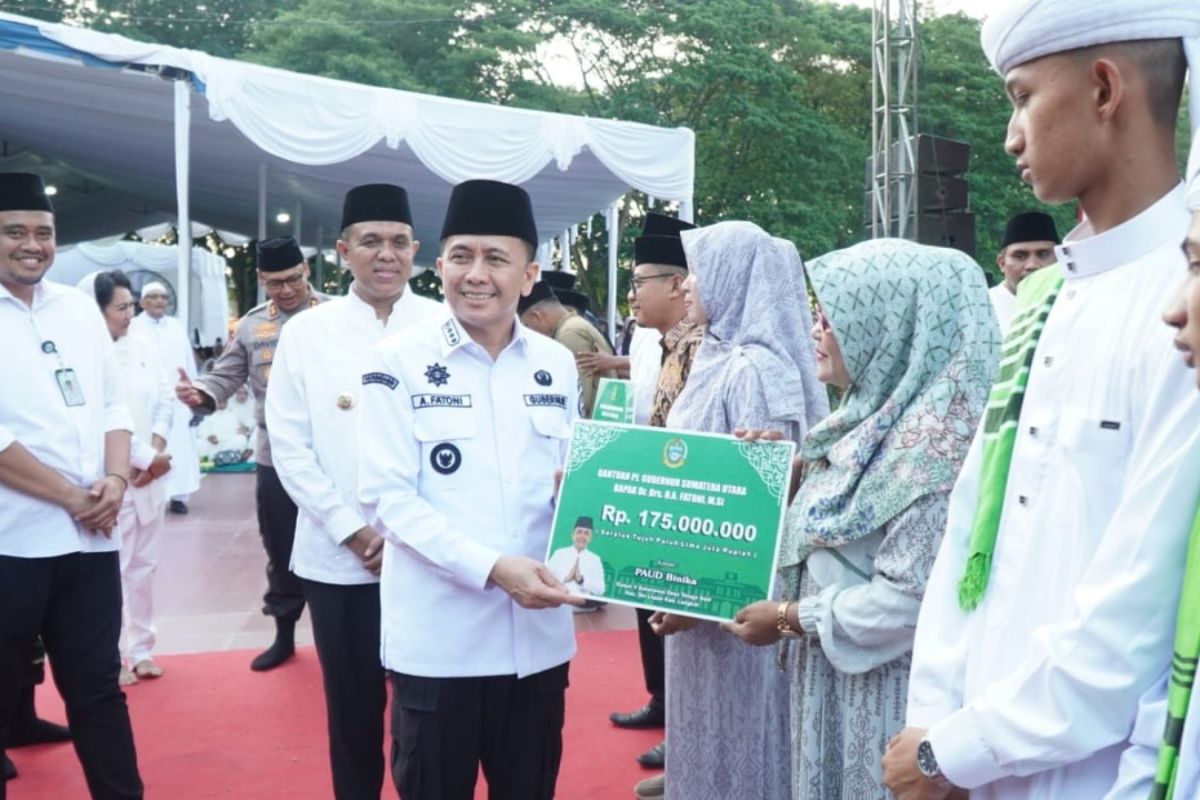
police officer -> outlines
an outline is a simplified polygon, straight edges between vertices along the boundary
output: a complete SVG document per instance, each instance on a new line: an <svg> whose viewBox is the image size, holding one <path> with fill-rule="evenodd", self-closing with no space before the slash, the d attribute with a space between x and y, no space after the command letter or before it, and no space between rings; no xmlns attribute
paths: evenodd
<svg viewBox="0 0 1200 800"><path fill-rule="evenodd" d="M289 571L298 509L281 484L273 465L264 414L266 391L282 327L297 314L328 299L309 287L309 268L294 238L285 237L261 242L258 246L258 281L264 286L268 301L250 310L238 323L233 337L208 373L194 382L181 370L175 392L180 400L200 414L211 414L220 402L226 401L248 380L256 404L255 413L258 428L256 447L256 499L259 528L267 556L267 590L264 596L264 613L275 618L276 636L272 646L252 659L251 670L267 671L280 665L294 654L294 630L305 603L300 581Z"/></svg>
<svg viewBox="0 0 1200 800"><path fill-rule="evenodd" d="M578 401L576 368L568 350L521 325L515 315L518 298L530 291L539 270L534 258L537 235L529 196L519 187L492 181L469 181L454 187L445 219L437 265L450 315L418 324L377 346L373 368L363 376L358 494L369 519L387 540L381 585L383 657L393 685L393 778L402 800L470 800L481 763L493 800L548 800L553 797L560 759L568 662L575 652L572 616L562 604L579 604L544 564L553 511L555 469L560 468Z"/></svg>
<svg viewBox="0 0 1200 800"><path fill-rule="evenodd" d="M282 333L265 409L272 443L274 465L283 484L300 509L290 569L302 580L324 683L334 795L337 800L379 800L384 775L383 742L386 686L380 659L380 606L378 580L383 540L364 517L356 499L357 418L360 410L361 376L368 368L374 343L442 310L440 305L407 289L419 243L414 238L408 196L403 188L383 183L352 188L345 197L339 252L355 278L346 296L332 299L291 322Z"/></svg>
<svg viewBox="0 0 1200 800"><path fill-rule="evenodd" d="M112 339L93 299L76 290L42 280L55 256L55 217L41 178L33 173L0 174L0 336L5 344L0 366L0 750L10 734L29 675L30 647L40 633L63 697L76 748L92 797L123 799L143 797L127 705L117 682L120 667L121 591L117 516L129 482L132 421L124 404Z"/></svg>

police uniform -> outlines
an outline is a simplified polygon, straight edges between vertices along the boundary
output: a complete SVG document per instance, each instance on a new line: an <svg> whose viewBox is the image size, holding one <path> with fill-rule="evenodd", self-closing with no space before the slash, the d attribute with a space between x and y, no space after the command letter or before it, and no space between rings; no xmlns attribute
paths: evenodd
<svg viewBox="0 0 1200 800"><path fill-rule="evenodd" d="M574 354L591 353L600 353L611 355L613 350L600 331L571 309L557 324L552 337ZM600 378L605 377L614 377L614 372L594 372L582 379L582 415L590 418L594 404Z"/></svg>
<svg viewBox="0 0 1200 800"><path fill-rule="evenodd" d="M273 300L256 306L239 320L233 336L208 373L193 383L206 396L204 404L195 410L202 415L216 411L216 402L230 399L240 386L247 383L255 399L256 441L256 504L259 529L267 556L266 572L268 585L264 598L263 613L276 619L279 636L287 635L290 650L291 629L300 616L305 602L300 582L289 570L298 509L283 487L273 467L264 409L267 388L282 328L292 317L329 299L309 289L309 299L293 312L283 311ZM276 263L294 267L303 260L297 244L291 238L260 243L260 270L264 269L264 248L279 242L278 248L295 254L280 256Z"/></svg>
<svg viewBox="0 0 1200 800"><path fill-rule="evenodd" d="M121 590L118 554L121 537L83 530L63 507L0 484L0 736L4 735L19 690L28 680L30 645L41 634L65 702L78 755L92 796L140 799L142 791L125 697L118 687ZM105 475L106 433L133 429L124 404L112 340L95 301L75 289L43 281L34 286L32 302L28 305L0 283L0 333L5 343L5 356L0 361L0 452L18 445L76 486L90 486ZM52 210L37 175L0 174L0 210Z"/></svg>
<svg viewBox="0 0 1200 800"><path fill-rule="evenodd" d="M291 322L283 331L265 406L277 475L300 508L290 569L301 580L310 611L317 654L321 664L327 710L334 797L338 800L379 799L384 773L382 750L386 697L385 674L380 662L380 608L378 579L344 543L368 523L356 499L358 417L361 412L362 374L368 370L374 344L442 311L441 304L406 290L396 301L385 323L352 286L346 296L332 299ZM399 187L375 184L353 188L346 196L342 229L359 221L399 221L412 225L405 191Z"/></svg>
<svg viewBox="0 0 1200 800"><path fill-rule="evenodd" d="M576 650L570 608L524 609L488 578L499 557L509 555L544 560L552 524L556 469L561 468L572 424L578 415L578 379L573 356L559 344L522 326L514 315L512 341L494 358L468 335L449 309L446 316L417 325L377 346L373 368L363 376L358 496L367 514L387 540L381 583L383 663L393 673L393 777L402 800L470 800L481 764L494 800L550 800L561 756L567 663ZM465 186L488 223L521 200L532 229L530 199L519 188L486 180L455 186L442 239L455 232L509 235L510 228L456 223Z"/></svg>

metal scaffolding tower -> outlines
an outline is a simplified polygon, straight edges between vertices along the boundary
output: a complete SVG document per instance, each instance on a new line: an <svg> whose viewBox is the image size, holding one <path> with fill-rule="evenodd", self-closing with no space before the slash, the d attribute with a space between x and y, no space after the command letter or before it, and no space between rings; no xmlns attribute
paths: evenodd
<svg viewBox="0 0 1200 800"><path fill-rule="evenodd" d="M917 127L917 10L918 0L874 0L872 23L872 141L869 233L874 238L889 236L917 239L919 208L918 198Z"/></svg>

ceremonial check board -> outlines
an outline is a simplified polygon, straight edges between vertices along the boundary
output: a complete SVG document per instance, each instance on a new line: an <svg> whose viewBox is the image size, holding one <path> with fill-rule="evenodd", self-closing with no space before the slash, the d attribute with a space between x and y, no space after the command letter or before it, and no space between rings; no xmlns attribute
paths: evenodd
<svg viewBox="0 0 1200 800"><path fill-rule="evenodd" d="M546 559L553 572L575 592L597 600L673 612L715 620L730 620L744 605L771 597L794 447L792 442L743 442L733 437L591 421L578 421L573 432ZM602 591L596 591L600 564L603 568Z"/></svg>

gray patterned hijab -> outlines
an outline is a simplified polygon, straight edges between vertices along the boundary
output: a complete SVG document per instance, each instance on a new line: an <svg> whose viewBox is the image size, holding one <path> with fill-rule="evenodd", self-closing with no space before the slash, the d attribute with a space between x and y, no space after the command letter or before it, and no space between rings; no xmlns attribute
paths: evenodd
<svg viewBox="0 0 1200 800"><path fill-rule="evenodd" d="M688 381L672 409L672 424L719 401L726 387L704 378L726 362L737 349L752 362L765 383L769 414L773 420L798 422L803 430L827 413L828 403L824 387L816 380L814 347L810 335L811 321L802 260L792 242L772 237L751 222L731 221L682 232L681 239L708 321L704 338L695 358Z"/></svg>
<svg viewBox="0 0 1200 800"><path fill-rule="evenodd" d="M808 466L805 480L788 513L780 556L781 568L797 564L815 547L834 547L871 534L924 495L951 489L981 417L999 360L999 333L981 268L962 252L893 239L878 239L822 256L813 263L810 273L815 293L833 330L852 382L838 409L810 431L800 450Z"/></svg>

